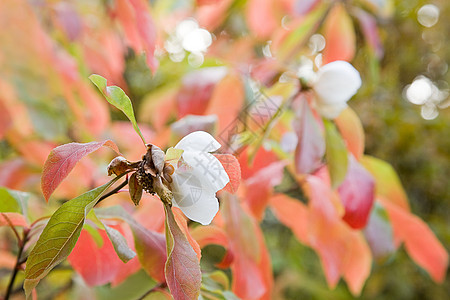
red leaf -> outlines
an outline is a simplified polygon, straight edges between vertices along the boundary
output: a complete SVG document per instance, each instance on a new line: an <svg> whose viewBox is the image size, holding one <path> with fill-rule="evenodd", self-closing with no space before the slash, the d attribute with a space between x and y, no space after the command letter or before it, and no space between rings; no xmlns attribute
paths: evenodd
<svg viewBox="0 0 450 300"><path fill-rule="evenodd" d="M354 156L358 160L363 156L365 139L364 132L360 119L352 109L348 107L334 120L339 131L341 135L345 142L348 149Z"/></svg>
<svg viewBox="0 0 450 300"><path fill-rule="evenodd" d="M131 47L137 52L145 51L147 58L147 63L151 70L155 72L159 62L155 59L154 55L156 40L156 28L150 15L149 11L149 7L146 1L142 0L118 0L115 9L115 13L125 31L125 35Z"/></svg>
<svg viewBox="0 0 450 300"><path fill-rule="evenodd" d="M229 248L229 241L226 232L222 229L213 225L208 226L198 226L194 228L191 232L192 237L197 241L198 245L202 248L208 245L212 244L219 245L225 248L226 252L221 262L215 266L226 269L230 266L234 259L234 255Z"/></svg>
<svg viewBox="0 0 450 300"><path fill-rule="evenodd" d="M92 142L84 144L78 143L71 143L59 146L53 149L50 153L44 165L41 181L41 186L44 196L47 201L51 195L58 186L71 171L79 160L85 156L97 150L102 146L107 146L119 154L120 153L115 144L112 141L108 140L101 142Z"/></svg>
<svg viewBox="0 0 450 300"><path fill-rule="evenodd" d="M166 232L167 250L168 256L165 269L166 281L171 293L175 300L184 299L189 300L198 298L201 285L201 274L199 262L196 253L190 244L188 240L179 227L176 222L174 216L170 207L165 206L166 216Z"/></svg>
<svg viewBox="0 0 450 300"><path fill-rule="evenodd" d="M342 219L353 228L360 229L366 226L374 200L375 181L369 172L357 162L353 156L349 155L349 165L346 176L343 182L338 188L338 192L345 209L345 213Z"/></svg>
<svg viewBox="0 0 450 300"><path fill-rule="evenodd" d="M250 209L255 217L260 220L262 219L265 209L271 196L273 192L273 188L277 185L281 183L283 176L283 170L286 163L285 161L278 161L260 170L250 178L245 181L246 190L245 199L248 204Z"/></svg>
<svg viewBox="0 0 450 300"><path fill-rule="evenodd" d="M325 141L323 137L318 123L314 116L306 99L302 99L301 107L298 111L298 118L294 126L298 137L298 143L295 152L295 164L297 173L307 174L312 172L320 166L322 158L325 153Z"/></svg>
<svg viewBox="0 0 450 300"><path fill-rule="evenodd" d="M388 212L397 242L404 242L406 250L411 257L415 262L426 270L435 281L441 283L444 281L449 261L448 253L427 225L421 219L405 210L397 205L385 199L381 198L379 199Z"/></svg>
<svg viewBox="0 0 450 300"><path fill-rule="evenodd" d="M230 244L230 248L234 257L231 267L233 280L232 287L233 292L240 298L245 299L270 299L272 284L272 273L270 259L261 230L254 219L249 215L244 212L237 199L232 195L226 194L223 204L222 210L225 224L225 229L229 237Z"/></svg>
<svg viewBox="0 0 450 300"><path fill-rule="evenodd" d="M351 61L355 54L356 37L352 21L345 8L342 3L336 3L326 19L324 26L324 34L326 41L326 45L323 52L323 63L326 64L333 61L340 60Z"/></svg>
<svg viewBox="0 0 450 300"><path fill-rule="evenodd" d="M69 256L68 259L72 266L83 278L87 285L92 286L96 286L105 284L113 280L118 273L120 266L124 264L117 255L105 231L101 230L98 231L103 240L103 245L99 248L94 239L86 230L82 230L81 234L73 250Z"/></svg>
<svg viewBox="0 0 450 300"><path fill-rule="evenodd" d="M0 213L0 226L13 226L28 227L28 223L23 215L22 215L18 213L9 212L3 213L4 212Z"/></svg>
<svg viewBox="0 0 450 300"><path fill-rule="evenodd" d="M248 149L244 150L240 155L238 159L240 164L241 170L241 174L243 179L247 179L253 176L257 172L261 169L279 160L273 151L267 151L261 146L256 153L252 162L249 166L248 155Z"/></svg>
<svg viewBox="0 0 450 300"><path fill-rule="evenodd" d="M211 67L197 70L186 75L182 81L182 86L176 97L176 100L178 112L178 118L181 118L189 114L198 115L204 114L207 108L217 83L220 82L227 73L227 68L223 67Z"/></svg>
<svg viewBox="0 0 450 300"><path fill-rule="evenodd" d="M241 179L241 171L239 162L234 155L228 154L214 154L214 155L221 163L229 177L230 180L224 188L223 190L227 191L231 193L236 193L239 187Z"/></svg>

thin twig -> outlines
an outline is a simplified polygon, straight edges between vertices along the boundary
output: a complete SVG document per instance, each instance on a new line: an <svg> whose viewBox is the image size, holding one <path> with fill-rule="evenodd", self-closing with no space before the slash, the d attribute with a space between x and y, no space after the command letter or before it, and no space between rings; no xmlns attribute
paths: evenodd
<svg viewBox="0 0 450 300"><path fill-rule="evenodd" d="M17 275L19 269L22 263L21 257L28 237L28 230L24 230L23 233L23 237L20 241L19 246L19 250L17 256L16 263L14 267L12 275L6 291L4 300L8 300L11 294L12 288L13 288L15 279Z"/></svg>
<svg viewBox="0 0 450 300"><path fill-rule="evenodd" d="M97 203L97 204L99 203L103 200L117 193L124 187L128 184L128 179L124 179L126 180L123 182L118 186L112 190L101 197L100 198Z"/></svg>
<svg viewBox="0 0 450 300"><path fill-rule="evenodd" d="M12 229L14 233L17 238L19 247L21 247L23 242L17 230L12 222L9 218L5 213L1 213L1 214L8 224L11 229Z"/></svg>
<svg viewBox="0 0 450 300"><path fill-rule="evenodd" d="M160 283L156 285L152 288L149 290L139 298L136 300L143 300L145 297L153 292L154 292L159 289L161 289L167 286L165 282L161 283Z"/></svg>

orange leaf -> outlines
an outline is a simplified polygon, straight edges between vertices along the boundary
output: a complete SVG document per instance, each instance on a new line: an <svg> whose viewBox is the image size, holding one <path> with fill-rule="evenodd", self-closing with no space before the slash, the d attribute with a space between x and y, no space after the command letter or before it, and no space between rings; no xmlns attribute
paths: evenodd
<svg viewBox="0 0 450 300"><path fill-rule="evenodd" d="M359 118L356 114L351 108L348 107L334 120L341 135L345 142L348 149L354 156L358 160L363 156L365 139L364 134L363 128L361 122Z"/></svg>
<svg viewBox="0 0 450 300"><path fill-rule="evenodd" d="M355 54L355 47L356 39L353 24L351 19L342 3L336 3L326 19L324 26L324 34L326 41L326 45L323 52L323 63L326 64L333 61L340 60L351 61Z"/></svg>
<svg viewBox="0 0 450 300"><path fill-rule="evenodd" d="M307 176L307 193L309 197L309 207L310 211L309 218L309 237L308 244L319 254L325 273L327 281L330 287L334 288L342 275L347 282L351 291L355 295L359 295L365 281L370 273L372 260L369 248L361 232L352 230L347 224L343 222L337 208L334 204L336 195L333 194L328 184L324 183L319 177L313 176ZM354 251L359 251L357 256Z"/></svg>
<svg viewBox="0 0 450 300"><path fill-rule="evenodd" d="M214 90L206 112L206 114L216 114L218 117L218 132L221 133L235 121L244 103L244 90L243 83L237 75L231 75L231 74L224 77L216 86Z"/></svg>
<svg viewBox="0 0 450 300"><path fill-rule="evenodd" d="M241 179L241 172L240 165L238 161L234 155L228 154L214 154L214 155L221 163L229 177L230 180L224 188L223 190L227 191L231 193L236 193L239 187Z"/></svg>
<svg viewBox="0 0 450 300"><path fill-rule="evenodd" d="M404 242L406 250L411 257L415 262L426 270L435 281L441 283L444 281L449 261L448 253L428 226L421 219L386 199L380 198L381 203L386 209L389 215L393 229L395 238L400 242Z"/></svg>
<svg viewBox="0 0 450 300"><path fill-rule="evenodd" d="M271 198L270 203L272 210L277 218L286 226L290 228L301 243L307 244L308 240L308 209L303 203L284 194L277 194Z"/></svg>

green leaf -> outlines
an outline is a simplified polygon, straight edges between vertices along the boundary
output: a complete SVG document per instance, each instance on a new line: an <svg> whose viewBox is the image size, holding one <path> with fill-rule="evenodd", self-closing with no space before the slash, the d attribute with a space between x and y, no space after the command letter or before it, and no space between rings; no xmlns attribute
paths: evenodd
<svg viewBox="0 0 450 300"><path fill-rule="evenodd" d="M73 249L80 235L86 216L98 201L102 194L120 178L120 176L101 186L87 192L65 203L53 214L43 231L28 258L25 273L24 289L28 299L31 292L43 277L47 275L50 270L65 259Z"/></svg>
<svg viewBox="0 0 450 300"><path fill-rule="evenodd" d="M125 238L119 231L104 224L105 229L107 234L109 238L112 243L115 250L120 259L125 263L127 262L136 256L136 253L132 250L129 247Z"/></svg>
<svg viewBox="0 0 450 300"><path fill-rule="evenodd" d="M347 149L344 142L342 138L338 132L335 125L331 121L324 119L325 132L326 148L326 158L332 187L336 188L342 183L345 178L347 172L348 166L348 156Z"/></svg>
<svg viewBox="0 0 450 300"><path fill-rule="evenodd" d="M130 99L120 87L116 86L107 86L107 81L104 77L94 74L88 77L97 87L101 92L108 102L113 105L124 113L132 123L135 130L141 138L144 144L146 144L145 140L137 124L134 113L132 103Z"/></svg>
<svg viewBox="0 0 450 300"><path fill-rule="evenodd" d="M30 196L29 193L13 190L4 187L0 187L0 212L15 212L25 214L26 209L26 204Z"/></svg>

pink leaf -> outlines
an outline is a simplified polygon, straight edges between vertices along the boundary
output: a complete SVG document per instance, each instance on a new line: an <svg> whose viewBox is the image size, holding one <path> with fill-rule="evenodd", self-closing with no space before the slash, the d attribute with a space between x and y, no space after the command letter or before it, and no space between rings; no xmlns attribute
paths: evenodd
<svg viewBox="0 0 450 300"><path fill-rule="evenodd" d="M196 253L175 220L171 207L165 206L166 216L166 237L168 258L166 263L165 270L166 281L171 293L175 300L185 300L197 299L199 295L201 284L201 272L198 258Z"/></svg>
<svg viewBox="0 0 450 300"><path fill-rule="evenodd" d="M227 191L231 193L236 193L239 187L241 179L241 172L240 165L238 161L234 155L228 154L215 154L214 156L219 160L224 168L228 175L230 180L224 188L223 190Z"/></svg>
<svg viewBox="0 0 450 300"><path fill-rule="evenodd" d="M375 182L370 173L356 161L354 157L350 155L349 158L349 167L345 178L342 184L339 186L338 191L341 200L345 208L345 213L342 219L353 228L358 229L363 228L367 224L371 209L374 202Z"/></svg>
<svg viewBox="0 0 450 300"><path fill-rule="evenodd" d="M23 215L22 215L18 213L10 212L2 213L4 212L0 213L0 226L13 226L28 227L28 223Z"/></svg>
<svg viewBox="0 0 450 300"><path fill-rule="evenodd" d="M97 150L102 146L107 146L119 154L120 153L116 145L110 140L99 142L92 142L83 144L81 143L71 143L59 146L53 149L50 153L44 165L41 181L41 186L44 196L47 201L51 195L58 186L71 171L79 160L85 156Z"/></svg>
<svg viewBox="0 0 450 300"><path fill-rule="evenodd" d="M307 174L312 172L320 166L322 158L325 153L325 142L320 130L319 124L315 118L306 99L302 99L300 110L298 112L298 117L294 125L298 138L298 143L295 152L295 164L297 173Z"/></svg>

